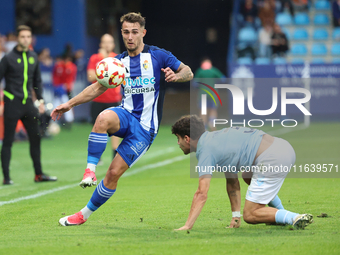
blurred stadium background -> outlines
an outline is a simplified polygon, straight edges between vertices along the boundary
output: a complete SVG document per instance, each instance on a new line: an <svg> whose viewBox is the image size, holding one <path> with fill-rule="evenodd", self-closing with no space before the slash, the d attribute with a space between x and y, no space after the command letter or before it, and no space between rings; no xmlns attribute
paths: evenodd
<svg viewBox="0 0 340 255"><path fill-rule="evenodd" d="M143 42L169 50L182 61L190 66L194 71L199 67L201 56L210 56L217 67L225 73L227 52L229 37L229 19L232 9L232 1L182 1L176 0L167 2L163 1L132 0L128 1L84 0L9 0L0 2L0 33L6 41L8 34L15 32L16 25L25 24L32 26L35 38L33 47L35 51L39 52L46 47L50 49L51 55L54 59L63 54L70 52L74 54L80 50L84 51L83 59L75 59L78 68L77 79L74 89L74 94L79 93L88 83L86 79L86 67L89 57L93 54L98 52L98 46L100 38L105 32L114 35L116 46L114 52L120 53L125 50L120 33L120 25L119 18L129 11L141 12L146 19L146 28L148 32ZM185 100L189 92L189 84L169 84L164 107L167 113L163 117L163 123L171 123L182 114L189 113L189 102ZM89 105L83 105L74 109L76 121L88 121ZM212 42L208 37L212 30L214 35Z"/></svg>
<svg viewBox="0 0 340 255"><path fill-rule="evenodd" d="M201 58L208 55L215 66L236 83L252 82L253 78L288 78L301 78L304 70L312 78L321 78L313 84L311 106L313 120L325 119L329 120L340 119L339 82L335 79L340 76L340 27L333 27L332 1L323 0L245 0L223 1L219 0L207 1L182 1L176 0L169 2L162 1L132 0L128 1L62 0L55 1L49 0L9 0L0 2L0 32L3 52L15 45L13 34L17 25L24 24L32 26L35 37L33 47L36 52L48 47L53 58L71 53L78 68L74 91L75 95L89 84L86 79L86 65L91 54L97 53L100 36L106 33L113 34L116 43L115 52L120 53L125 50L120 34L119 16L129 11L141 12L147 19L146 27L148 32L144 42L170 50L182 61L190 66L194 72L199 67ZM163 124L170 124L179 116L189 112L189 88L188 84L169 84L164 107ZM263 38L268 38L264 27L278 24L287 38L288 50L275 54ZM85 105L74 108L76 121L89 121L89 105ZM268 89L268 86L255 86L262 95L261 88ZM273 33L270 28L268 34Z"/></svg>

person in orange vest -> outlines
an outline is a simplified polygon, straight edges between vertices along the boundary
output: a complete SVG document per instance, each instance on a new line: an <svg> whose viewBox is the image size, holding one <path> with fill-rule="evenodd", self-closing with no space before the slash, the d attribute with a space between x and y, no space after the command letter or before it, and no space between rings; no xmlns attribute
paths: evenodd
<svg viewBox="0 0 340 255"><path fill-rule="evenodd" d="M54 93L53 106L54 107L58 106L59 104L67 102L69 99L67 93L65 74L65 62L61 57L57 58L56 62L53 68L52 77ZM72 123L74 119L73 111L70 111L66 114L65 115L66 127L70 128Z"/></svg>

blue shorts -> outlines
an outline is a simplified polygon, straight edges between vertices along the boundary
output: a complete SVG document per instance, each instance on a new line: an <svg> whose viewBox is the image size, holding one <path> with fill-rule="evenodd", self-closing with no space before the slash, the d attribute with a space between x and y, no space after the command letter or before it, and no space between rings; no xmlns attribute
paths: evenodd
<svg viewBox="0 0 340 255"><path fill-rule="evenodd" d="M140 159L142 155L144 155L151 145L156 135L147 131L143 128L138 120L130 113L122 107L113 107L106 109L114 111L118 115L120 122L120 129L115 133L108 135L110 136L114 135L123 139L119 146L118 145L117 151L124 160L128 165L130 167Z"/></svg>

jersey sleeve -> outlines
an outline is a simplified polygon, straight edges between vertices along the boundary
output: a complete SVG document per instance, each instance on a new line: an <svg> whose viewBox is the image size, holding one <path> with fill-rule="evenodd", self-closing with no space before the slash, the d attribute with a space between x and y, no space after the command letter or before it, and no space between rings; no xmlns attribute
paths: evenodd
<svg viewBox="0 0 340 255"><path fill-rule="evenodd" d="M96 60L95 55L92 55L89 60L87 67L87 70L95 70L96 68Z"/></svg>
<svg viewBox="0 0 340 255"><path fill-rule="evenodd" d="M42 84L41 75L40 64L38 60L37 59L37 64L34 73L34 77L33 82L34 80L33 87L33 88L35 92L37 99L39 100L43 98L42 95Z"/></svg>
<svg viewBox="0 0 340 255"><path fill-rule="evenodd" d="M172 53L163 49L157 48L159 49L154 52L157 54L157 57L160 61L161 67L162 68L170 67L173 71L177 71L181 63Z"/></svg>
<svg viewBox="0 0 340 255"><path fill-rule="evenodd" d="M201 152L200 153L197 165L195 171L198 172L199 176L200 177L207 174L212 175L212 174L214 171L216 163L214 156L206 150Z"/></svg>

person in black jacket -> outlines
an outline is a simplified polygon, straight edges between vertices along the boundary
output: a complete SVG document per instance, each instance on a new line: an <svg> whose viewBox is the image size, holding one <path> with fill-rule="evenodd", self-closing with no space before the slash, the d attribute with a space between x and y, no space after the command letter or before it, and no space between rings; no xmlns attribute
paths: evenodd
<svg viewBox="0 0 340 255"><path fill-rule="evenodd" d="M18 120L21 120L26 130L29 137L30 149L30 154L32 159L35 172L35 182L50 181L56 181L57 177L48 176L42 172L41 161L41 153L40 148L41 140L38 125L38 116L45 111L42 95L41 77L37 54L29 50L32 40L32 35L31 28L24 25L17 27L18 42L17 46L10 52L1 59L0 66L0 81L4 76L6 84L3 91L4 99L4 138L1 153L1 162L4 178L3 184L13 184L9 175L9 166L11 155L11 149L15 134L15 130ZM32 89L35 92L37 109L32 100Z"/></svg>
<svg viewBox="0 0 340 255"><path fill-rule="evenodd" d="M278 56L283 57L289 49L289 44L288 40L286 36L282 31L280 26L277 24L274 25L273 33L271 39L271 44L273 57L277 57Z"/></svg>

